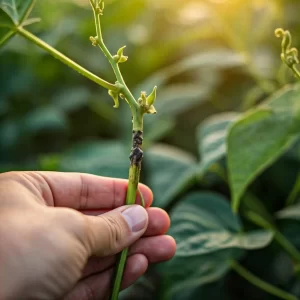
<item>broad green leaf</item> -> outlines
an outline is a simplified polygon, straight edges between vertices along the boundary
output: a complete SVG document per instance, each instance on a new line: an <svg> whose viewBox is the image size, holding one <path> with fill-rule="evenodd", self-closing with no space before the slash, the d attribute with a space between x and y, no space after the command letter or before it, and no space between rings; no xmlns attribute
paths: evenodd
<svg viewBox="0 0 300 300"><path fill-rule="evenodd" d="M73 147L61 155L59 165L59 170L69 172L81 172L94 174L104 176L122 178L128 178L129 159L128 156L130 149L126 149L123 145L116 141L94 141L89 142L83 142Z"/></svg>
<svg viewBox="0 0 300 300"><path fill-rule="evenodd" d="M147 123L148 117L145 121L144 127L144 131L148 133L144 136L143 145L144 149L148 148L150 146L156 141L165 136L175 127L176 123L174 119L170 117L165 117L167 118L159 118L153 122L149 120ZM150 118L154 117L154 115L151 115Z"/></svg>
<svg viewBox="0 0 300 300"><path fill-rule="evenodd" d="M283 209L276 213L276 216L280 219L289 219L296 220L300 221L300 203L297 203L297 204L290 206L287 207Z"/></svg>
<svg viewBox="0 0 300 300"><path fill-rule="evenodd" d="M6 150L17 145L18 142L20 137L20 128L19 128L17 120L12 119L4 121L0 125L0 142L1 148Z"/></svg>
<svg viewBox="0 0 300 300"><path fill-rule="evenodd" d="M15 34L15 27L22 25L26 20L30 13L35 3L35 0L0 0L0 45L7 41L11 37Z"/></svg>
<svg viewBox="0 0 300 300"><path fill-rule="evenodd" d="M158 98L155 104L157 111L165 116L171 116L175 117L179 113L181 113L190 108L202 102L206 99L210 92L210 89L202 86L199 87L199 84L177 84L175 85L170 85L164 88L160 91L158 91Z"/></svg>
<svg viewBox="0 0 300 300"><path fill-rule="evenodd" d="M178 300L185 299L192 300L196 298L192 298L193 292L197 292L197 296L199 296L199 288L204 287L208 284L214 282L219 279L223 277L228 272L230 268L228 264L224 263L227 259L227 255L224 256L220 255L210 255L208 256L203 256L201 259L197 260L197 265L190 261L185 262L189 265L184 266L187 275L185 280L183 273L182 275L182 279L174 276L174 274L167 274L166 277L169 283L167 287L166 295L166 299ZM236 257L241 256L239 252L233 253ZM178 264L177 267L179 270L182 266ZM227 252L228 256L231 255Z"/></svg>
<svg viewBox="0 0 300 300"><path fill-rule="evenodd" d="M194 55L184 58L180 61L174 64L163 69L158 71L145 80L141 85L137 86L135 90L138 94L142 90L151 90L155 85L160 86L164 85L169 79L173 77L188 71L197 70L205 67L214 68L218 68L220 69L238 67L244 65L245 61L242 55L236 53L229 49L224 48L220 48L209 52L198 53ZM158 101L159 99L159 89L158 91Z"/></svg>
<svg viewBox="0 0 300 300"><path fill-rule="evenodd" d="M229 269L228 261L232 259L237 259L243 254L243 250L249 250L262 248L268 245L272 241L273 235L271 232L264 230L258 230L246 233L242 232L241 223L238 216L233 214L228 201L221 195L208 192L194 192L184 197L171 213L171 227L169 234L175 238L177 243L177 250L174 258L163 267L167 276L171 276L175 290L189 286L194 288L203 284L217 280L225 274Z"/></svg>
<svg viewBox="0 0 300 300"><path fill-rule="evenodd" d="M88 89L84 87L74 87L76 88L69 89L65 89L61 91L57 94L55 95L52 103L56 108L61 110L65 112L72 112L72 111L80 108L88 103L89 98L91 94L89 90L90 89Z"/></svg>
<svg viewBox="0 0 300 300"><path fill-rule="evenodd" d="M229 132L227 143L228 152L227 159L232 197L232 204L234 211L238 210L240 199L247 187L254 179L259 174L270 165L295 142L298 129L300 125L300 90L298 85L287 87L273 95L264 103L257 108L243 115L239 120L234 123Z"/></svg>
<svg viewBox="0 0 300 300"><path fill-rule="evenodd" d="M177 194L185 190L185 188L193 183L195 171L194 170L195 159L190 155L179 149L174 147L163 145L152 146L148 151L145 151L145 157L143 161L143 169L145 170L146 182L153 191L154 195L154 205L160 207L166 207Z"/></svg>
<svg viewBox="0 0 300 300"><path fill-rule="evenodd" d="M228 131L229 126L238 118L238 114L233 112L225 113L212 116L203 121L198 127L197 130L198 150L201 157L200 166L201 172L205 172L213 163L217 162L226 155L226 139Z"/></svg>
<svg viewBox="0 0 300 300"><path fill-rule="evenodd" d="M27 134L33 134L45 130L55 131L58 130L65 130L67 127L67 123L66 116L58 109L54 107L49 106L45 107L38 108L30 112L25 115L21 122L22 130Z"/></svg>
<svg viewBox="0 0 300 300"><path fill-rule="evenodd" d="M170 288L167 292L167 296L166 299L171 300L193 300L197 299L206 300L211 299L216 300L214 299L221 300L233 300L229 295L229 290L224 279L222 278L219 281L205 284L200 286L195 286L187 284L186 286L179 283L174 286L170 281ZM222 273L222 268L220 268L216 265L214 270L218 273ZM216 264L218 263L216 260ZM222 275L218 277L222 277Z"/></svg>
<svg viewBox="0 0 300 300"><path fill-rule="evenodd" d="M199 87L199 84L179 84L175 85L170 85L159 90L158 91L158 98L155 104L155 107L158 113L152 116L145 119L145 130L147 133L146 139L151 142L157 140L160 131L166 128L158 128L160 123L167 125L173 125L176 116L197 105L204 102L211 91L210 92L210 88L202 86ZM173 128L171 127L167 127L168 130ZM165 123L169 120L169 124Z"/></svg>

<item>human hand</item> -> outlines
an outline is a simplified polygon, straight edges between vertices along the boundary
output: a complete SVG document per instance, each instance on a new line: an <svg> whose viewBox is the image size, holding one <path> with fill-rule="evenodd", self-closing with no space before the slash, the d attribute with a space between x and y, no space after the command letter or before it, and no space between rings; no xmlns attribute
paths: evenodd
<svg viewBox="0 0 300 300"><path fill-rule="evenodd" d="M126 288L138 279L147 269L149 263L154 263L170 259L175 253L176 243L171 237L164 235L169 226L169 217L163 210L149 207L152 201L152 191L140 183L140 190L144 194L146 210L139 205L124 206L127 186L127 180L107 178L87 174L48 172L8 172L0 175L0 300L47 299L84 300L107 299L113 274L113 269L116 259L115 254L131 245L121 288Z"/></svg>

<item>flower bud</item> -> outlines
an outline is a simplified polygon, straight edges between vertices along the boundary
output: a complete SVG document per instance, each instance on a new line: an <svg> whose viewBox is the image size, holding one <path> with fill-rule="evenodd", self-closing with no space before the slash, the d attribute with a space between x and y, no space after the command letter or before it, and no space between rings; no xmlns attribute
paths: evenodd
<svg viewBox="0 0 300 300"><path fill-rule="evenodd" d="M97 46L99 42L97 35L96 37L90 36L90 38L89 38L92 43L93 46Z"/></svg>
<svg viewBox="0 0 300 300"><path fill-rule="evenodd" d="M153 89L153 90L150 95L146 98L146 103L148 106L152 106L154 103L156 99L156 92L157 88L156 85Z"/></svg>
<svg viewBox="0 0 300 300"><path fill-rule="evenodd" d="M116 55L113 56L114 61L118 63L122 63L127 61L128 57L129 56L124 56L123 53L123 51L126 46L121 47L119 50L118 50Z"/></svg>

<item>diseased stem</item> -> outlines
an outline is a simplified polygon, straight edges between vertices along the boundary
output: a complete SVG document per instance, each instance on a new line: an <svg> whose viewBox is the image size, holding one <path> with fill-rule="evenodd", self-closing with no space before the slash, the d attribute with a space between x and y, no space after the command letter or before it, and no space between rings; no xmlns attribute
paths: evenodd
<svg viewBox="0 0 300 300"><path fill-rule="evenodd" d="M117 97L120 96L126 99L131 109L132 115L133 127L132 146L130 156L130 163L128 185L126 199L126 205L131 205L135 203L137 194L143 155L142 147L143 137L143 117L145 113L152 113L156 112L152 104L154 102L156 94L156 86L152 92L146 99L146 94L141 93L141 97L138 102L137 102L125 83L119 67L120 60L119 59L123 52L123 48L119 49L117 55L113 56L112 55L104 43L101 30L100 16L102 15L104 7L102 0L90 0L93 11L97 37L91 37L92 44L99 47L107 58L111 65L117 79L116 86L120 87ZM117 300L119 293L126 264L127 259L128 249L124 249L119 256L115 271L115 279L110 296L110 300Z"/></svg>
<svg viewBox="0 0 300 300"><path fill-rule="evenodd" d="M120 90L118 89L120 88L102 79L78 64L60 52L25 29L21 27L17 27L16 29L18 33L27 39L34 43L41 48L45 50L60 61L87 78L101 86L105 88L111 90L116 91Z"/></svg>
<svg viewBox="0 0 300 300"><path fill-rule="evenodd" d="M231 261L230 264L233 270L234 270L242 277L254 285L270 294L271 294L279 298L287 300L297 300L299 299L295 296L270 284L257 277L242 266L236 261Z"/></svg>
<svg viewBox="0 0 300 300"><path fill-rule="evenodd" d="M143 134L142 111L140 114L141 119L139 118L133 118L133 127L132 146L131 150L130 159L129 178L126 199L126 205L131 205L135 203L137 193L140 174L141 168L141 164L143 156L142 145L143 138ZM111 295L109 300L117 300L119 293L121 285L123 275L127 260L128 248L125 248L121 253L118 260L115 272L115 280L113 286Z"/></svg>

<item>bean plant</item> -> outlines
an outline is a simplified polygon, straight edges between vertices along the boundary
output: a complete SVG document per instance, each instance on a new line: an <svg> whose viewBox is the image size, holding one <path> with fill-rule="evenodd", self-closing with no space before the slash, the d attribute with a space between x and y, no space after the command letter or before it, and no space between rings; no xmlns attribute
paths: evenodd
<svg viewBox="0 0 300 300"><path fill-rule="evenodd" d="M100 49L114 71L115 83L103 79L74 61L32 33L28 27L41 20L29 16L35 4L35 0L0 0L0 45L6 45L13 36L18 35L39 47L58 60L107 91L106 95L114 100L114 109L128 104L130 115L124 111L124 128L132 134L126 204L134 204L137 196L144 199L138 188L143 157L143 148L147 148L143 167L150 176L149 184L157 198L154 203L170 212L172 224L169 233L177 240L177 253L171 261L154 267L132 287L119 295L128 249L120 253L109 299L184 299L280 299L293 300L300 299L300 249L299 239L294 231L299 228L300 212L299 200L300 182L300 141L299 137L300 119L300 86L296 83L278 87L273 81L261 80L251 65L251 58L239 41L229 38L231 44L245 54L241 56L228 51L217 52L210 64L221 69L228 66L243 67L258 84L247 96L244 105L240 111L223 112L210 116L200 123L196 131L200 161L195 161L181 152L172 151L167 147L154 151L147 151L148 144L143 145L143 139L150 142L165 133L164 128L170 126L178 111L190 101L185 91L176 105L164 104L163 99L156 101L157 86L165 86L167 76L179 76L188 69L204 68L207 78L206 67L209 63L207 57L199 61L189 57L156 73L137 88L130 91L122 74L122 67L130 63L124 45L113 53L104 41L101 24L106 14L105 0L90 0L90 11L93 12L95 28L89 39L92 46ZM83 149L79 147L60 155L47 155L38 160L38 168L61 171L84 171L101 175L125 177L128 172L128 157L126 147L104 142L99 144L92 144ZM281 55L282 65L278 82L289 73L300 79L298 52L292 43L292 37L290 31L279 28L275 30L275 36L281 39ZM264 260L264 270L258 274L251 257L259 258L263 254L269 258L276 257L276 273L274 261ZM232 285L254 286L253 298L251 292L241 296ZM293 177L287 182L282 178L288 175L282 171L281 164L289 164ZM35 122L45 124L47 117L41 120L31 115ZM283 274L274 279L269 273ZM148 118L143 121L146 114L155 115ZM144 122L149 130L144 134ZM53 121L58 117L50 114ZM167 175L160 176L167 169ZM228 28L223 26L225 34ZM280 258L283 264L277 264Z"/></svg>

